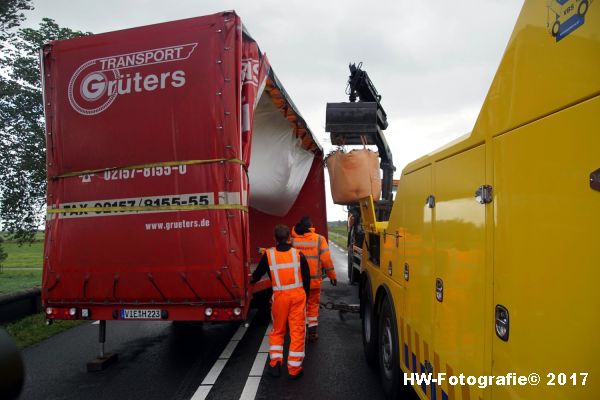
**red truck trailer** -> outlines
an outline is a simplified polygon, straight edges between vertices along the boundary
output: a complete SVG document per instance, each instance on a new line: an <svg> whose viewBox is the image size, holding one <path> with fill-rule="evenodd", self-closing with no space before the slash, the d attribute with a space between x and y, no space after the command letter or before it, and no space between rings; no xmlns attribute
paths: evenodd
<svg viewBox="0 0 600 400"><path fill-rule="evenodd" d="M276 76L267 59L234 11L48 43L41 50L47 142L47 210L42 297L47 319L230 321L246 319L254 287L250 285L250 274L259 257L256 248L274 245L272 232L276 223L293 224L303 215L310 214L319 232L327 232L323 168L323 151Z"/></svg>

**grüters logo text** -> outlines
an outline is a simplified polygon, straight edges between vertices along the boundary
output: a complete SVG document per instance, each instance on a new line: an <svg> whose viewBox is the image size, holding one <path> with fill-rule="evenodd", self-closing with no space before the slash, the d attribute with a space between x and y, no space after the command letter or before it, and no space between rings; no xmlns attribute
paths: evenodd
<svg viewBox="0 0 600 400"><path fill-rule="evenodd" d="M133 69L147 66L184 60L190 57L198 43L192 43L147 50L125 54L94 59L82 64L74 73L69 83L68 94L70 104L77 112L83 115L94 115L100 113L108 108L118 96L147 91L163 90L168 87L177 88L184 86L186 82L185 72L181 70L168 70L158 73L145 73Z"/></svg>

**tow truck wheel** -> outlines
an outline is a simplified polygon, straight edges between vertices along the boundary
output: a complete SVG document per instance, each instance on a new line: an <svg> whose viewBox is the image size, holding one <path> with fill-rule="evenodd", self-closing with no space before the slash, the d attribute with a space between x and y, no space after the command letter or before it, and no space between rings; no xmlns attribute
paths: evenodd
<svg viewBox="0 0 600 400"><path fill-rule="evenodd" d="M348 255L348 279L350 284L354 283L353 282L353 255L353 247L351 242L348 247L347 253Z"/></svg>
<svg viewBox="0 0 600 400"><path fill-rule="evenodd" d="M584 1L581 1L578 7L578 13L580 16L584 16L586 13L588 9L588 1L586 0L582 0Z"/></svg>
<svg viewBox="0 0 600 400"><path fill-rule="evenodd" d="M560 30L560 23L559 21L555 21L552 27L552 31L551 29L552 36L556 37L558 34Z"/></svg>
<svg viewBox="0 0 600 400"><path fill-rule="evenodd" d="M396 319L389 299L387 296L383 302L379 322L379 363L381 380L385 395L387 399L397 399L403 386L402 376L399 364L399 349Z"/></svg>
<svg viewBox="0 0 600 400"><path fill-rule="evenodd" d="M372 296L369 282L367 280L363 287L363 293L361 297L361 309L363 313L362 324L362 335L364 352L368 364L372 366L377 366L378 338L378 330L377 321L374 312Z"/></svg>
<svg viewBox="0 0 600 400"><path fill-rule="evenodd" d="M354 261L354 254L353 245L351 244L348 249L348 279L350 284L352 285L358 282L358 275L359 275L354 267L353 263Z"/></svg>

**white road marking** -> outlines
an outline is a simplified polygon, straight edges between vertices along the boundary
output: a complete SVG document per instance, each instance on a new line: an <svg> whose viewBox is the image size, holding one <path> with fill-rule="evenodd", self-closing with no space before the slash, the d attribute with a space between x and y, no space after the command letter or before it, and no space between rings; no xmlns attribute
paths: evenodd
<svg viewBox="0 0 600 400"><path fill-rule="evenodd" d="M258 351L245 385L239 399L242 400L254 400L260 384L261 377L263 373L265 365L268 359L268 335L272 328L272 322L266 329L264 338Z"/></svg>
<svg viewBox="0 0 600 400"><path fill-rule="evenodd" d="M263 337L263 340L259 349L259 353L263 353L264 352L268 353L269 349L269 338L268 334ZM268 330L267 331L268 333Z"/></svg>
<svg viewBox="0 0 600 400"><path fill-rule="evenodd" d="M193 396L191 400L202 400L206 398L212 388L212 385L209 385L203 386L201 384Z"/></svg>
<svg viewBox="0 0 600 400"><path fill-rule="evenodd" d="M238 329L233 336L231 340L241 340L241 339L244 335L247 328L246 329L243 323L239 326L239 328Z"/></svg>
<svg viewBox="0 0 600 400"><path fill-rule="evenodd" d="M212 385L215 383L228 360L229 359L217 359L209 372L205 377L201 384L202 386L207 385Z"/></svg>
<svg viewBox="0 0 600 400"><path fill-rule="evenodd" d="M190 400L205 400L212 388L238 344L245 334L248 329L245 327L245 323L243 322L231 338L219 357L215 362L206 376ZM257 310L253 310L249 315L246 322L249 326L253 319Z"/></svg>
<svg viewBox="0 0 600 400"><path fill-rule="evenodd" d="M260 383L261 377L256 377L250 376L247 380L242 393L239 400L254 400Z"/></svg>
<svg viewBox="0 0 600 400"><path fill-rule="evenodd" d="M100 321L99 320L95 320L97 321L92 322L92 325L98 325Z"/></svg>
<svg viewBox="0 0 600 400"><path fill-rule="evenodd" d="M239 340L230 340L230 341L222 352L220 356L219 355L219 359L229 359L233 353L239 342Z"/></svg>
<svg viewBox="0 0 600 400"><path fill-rule="evenodd" d="M264 368L266 362L268 357L268 353L266 353L258 352L250 372L249 375L251 377L258 377L262 376Z"/></svg>

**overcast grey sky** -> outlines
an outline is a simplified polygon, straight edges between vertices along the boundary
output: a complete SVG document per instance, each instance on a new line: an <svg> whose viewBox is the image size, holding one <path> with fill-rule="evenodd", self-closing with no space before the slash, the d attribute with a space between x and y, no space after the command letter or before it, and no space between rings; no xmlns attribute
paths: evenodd
<svg viewBox="0 0 600 400"><path fill-rule="evenodd" d="M324 131L326 102L346 101L345 90L349 62L361 62L379 91L390 123L386 132L398 171L411 161L470 131L473 126L497 68L521 8L523 0L494 0L364 1L346 0L294 1L257 0L253 1L133 0L34 0L35 10L27 13L26 26L35 26L46 16L67 27L97 33L208 14L225 10L235 10L268 57L279 78L313 131L327 151L331 148L328 135ZM341 206L335 206L328 197L328 220L346 219Z"/></svg>

